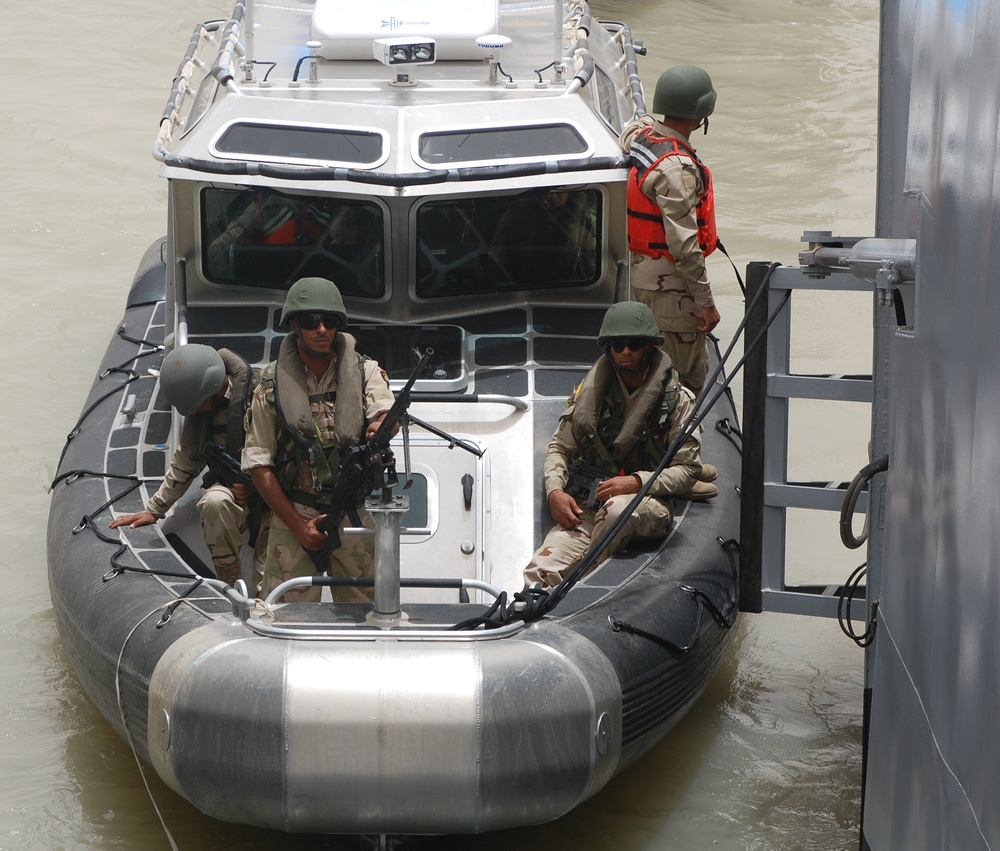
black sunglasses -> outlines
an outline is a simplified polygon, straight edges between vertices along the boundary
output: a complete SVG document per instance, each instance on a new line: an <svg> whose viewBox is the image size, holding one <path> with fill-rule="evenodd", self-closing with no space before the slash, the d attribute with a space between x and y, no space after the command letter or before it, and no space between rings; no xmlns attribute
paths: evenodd
<svg viewBox="0 0 1000 851"><path fill-rule="evenodd" d="M336 314L323 312L316 312L314 313L298 313L293 317L301 328L305 330L316 330L321 323L328 329L335 329L340 327L340 319Z"/></svg>
<svg viewBox="0 0 1000 851"><path fill-rule="evenodd" d="M616 353L621 353L626 347L634 352L645 348L649 343L648 338L628 337L616 337L609 339L608 343L611 349Z"/></svg>

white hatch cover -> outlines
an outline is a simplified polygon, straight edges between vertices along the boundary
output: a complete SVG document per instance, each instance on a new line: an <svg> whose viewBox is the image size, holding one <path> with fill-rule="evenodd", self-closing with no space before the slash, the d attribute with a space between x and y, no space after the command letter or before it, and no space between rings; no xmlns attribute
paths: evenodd
<svg viewBox="0 0 1000 851"><path fill-rule="evenodd" d="M355 0L316 0L312 18L312 39L323 43L318 53L329 60L372 60L372 41L389 37L410 36L436 39L438 60L478 60L483 58L483 49L477 46L476 39L481 36L498 32L499 20L498 0L392 0L376 3L359 3Z"/></svg>

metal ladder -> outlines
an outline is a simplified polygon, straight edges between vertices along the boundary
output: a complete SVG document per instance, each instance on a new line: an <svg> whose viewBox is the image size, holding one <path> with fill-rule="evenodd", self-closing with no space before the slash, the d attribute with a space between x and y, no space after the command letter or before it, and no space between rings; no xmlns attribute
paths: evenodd
<svg viewBox="0 0 1000 851"><path fill-rule="evenodd" d="M833 237L829 232L807 232L803 238L810 248L801 254L799 267L752 263L747 268L747 305L763 286L767 289L748 316L745 339L752 342L763 331L761 343L748 354L744 372L741 546L741 610L751 612L770 611L837 618L843 584L791 585L786 579L786 538L788 509L841 511L848 488L842 483L788 481L789 410L792 399L862 402L872 404L872 435L869 451L872 459L885 456L888 408L888 345L891 334L905 329L905 283L912 282L915 263L914 241ZM873 375L800 375L790 371L791 294L804 290L855 292L874 290ZM882 542L881 510L887 476L882 473L873 476L866 490L858 494L855 509L868 517L868 586L854 588L855 594L876 600ZM768 318L779 311L765 332Z"/></svg>

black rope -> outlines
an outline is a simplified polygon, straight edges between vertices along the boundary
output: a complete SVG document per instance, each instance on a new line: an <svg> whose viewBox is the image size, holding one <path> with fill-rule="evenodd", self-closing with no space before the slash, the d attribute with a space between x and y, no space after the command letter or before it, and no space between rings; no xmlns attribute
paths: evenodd
<svg viewBox="0 0 1000 851"><path fill-rule="evenodd" d="M151 347L151 351L143 352L138 352L118 366L107 369L98 377L99 381L112 374L124 374L128 376L125 381L101 396L85 409L67 436L57 465L57 469L61 466L70 442L80 434L82 424L97 407L103 402L121 391L130 384L142 377L139 373L132 369L127 369L127 364L131 364L139 359L163 351L163 345L142 339L134 338L125 334L126 324L122 323L116 330L116 334L124 340L140 347L145 346Z"/></svg>
<svg viewBox="0 0 1000 851"><path fill-rule="evenodd" d="M677 587L696 603L695 623L689 638L682 644L678 644L670 639L646 631L632 624L609 615L608 620L612 631L629 633L652 641L680 653L687 653L696 645L701 633L702 617L706 607L723 629L730 630L735 623L739 613L738 604L734 599L731 604L731 612L727 616L707 593L693 586L686 584L681 584ZM724 539L719 536L718 541L725 552L738 587L738 570L732 553L739 550L739 544L733 539Z"/></svg>
<svg viewBox="0 0 1000 851"><path fill-rule="evenodd" d="M869 623L864 633L858 634L854 628L851 617L851 605L860 585L867 573L867 561L853 571L839 595L837 616L840 627L845 634L860 647L865 648L873 643L877 628L878 604L877 600L872 603Z"/></svg>
<svg viewBox="0 0 1000 851"><path fill-rule="evenodd" d="M472 629L482 626L488 629L500 627L506 625L507 592L501 592L487 611L479 616L467 619L453 625L449 629L454 631ZM500 617L499 621L493 619L499 613Z"/></svg>
<svg viewBox="0 0 1000 851"><path fill-rule="evenodd" d="M160 629L169 623L175 610L180 606L185 599L201 586L204 582L203 578L198 576L192 584L180 594L176 600L169 605L155 626L156 629Z"/></svg>
<svg viewBox="0 0 1000 851"><path fill-rule="evenodd" d="M720 419L716 423L716 430L726 438L737 450L742 456L742 441L743 437L741 429L731 423L728 417Z"/></svg>
<svg viewBox="0 0 1000 851"><path fill-rule="evenodd" d="M118 560L128 549L128 545L120 536L114 537L105 533L94 519L112 505L135 490L142 484L143 480L137 477L90 470L72 470L59 476L52 482L52 487L65 479L69 483L81 476L98 477L128 481L132 483L121 492L111 497L92 512L83 516L78 525L70 531L75 535L87 528L91 529L97 538L104 543L116 546L116 550L110 557L111 570L102 577L102 581L106 582L126 572L139 573L170 578L189 579L196 575L192 571L181 573L124 564Z"/></svg>
<svg viewBox="0 0 1000 851"><path fill-rule="evenodd" d="M49 486L49 490L54 489L56 485L65 480L69 485L78 478L83 477L111 478L116 479L137 482L141 483L141 479L132 475L123 475L110 473L103 471L95 471L84 469L77 469L62 473L55 478Z"/></svg>
<svg viewBox="0 0 1000 851"><path fill-rule="evenodd" d="M721 241L717 241L717 247L728 259L732 266L744 298L746 298L746 287L738 268Z"/></svg>

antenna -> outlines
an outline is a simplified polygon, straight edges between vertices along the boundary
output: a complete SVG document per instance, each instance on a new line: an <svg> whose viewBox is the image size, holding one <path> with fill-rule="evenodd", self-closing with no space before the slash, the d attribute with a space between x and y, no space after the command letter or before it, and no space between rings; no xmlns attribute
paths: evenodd
<svg viewBox="0 0 1000 851"><path fill-rule="evenodd" d="M498 71L500 63L497 57L500 51L505 47L511 43L511 37L495 33L481 36L476 39L476 45L481 48L492 52L486 58L490 65L488 81L489 85L496 85L498 82Z"/></svg>

